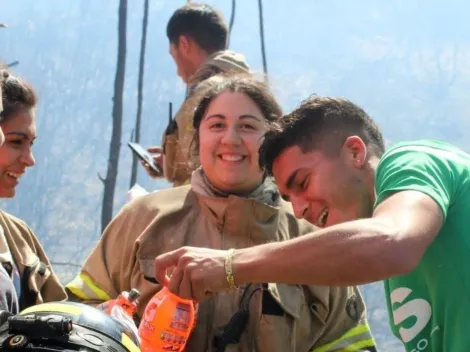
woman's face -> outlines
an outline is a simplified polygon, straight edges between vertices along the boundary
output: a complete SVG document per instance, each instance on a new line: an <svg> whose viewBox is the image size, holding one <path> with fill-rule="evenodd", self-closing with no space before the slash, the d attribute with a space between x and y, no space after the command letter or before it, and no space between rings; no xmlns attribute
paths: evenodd
<svg viewBox="0 0 470 352"><path fill-rule="evenodd" d="M199 156L202 167L212 185L222 191L229 193L242 193L251 191L262 182L262 174L258 162L258 151L264 135L267 129L266 121L257 105L244 93L223 92L211 101L201 122L199 130Z"/></svg>
<svg viewBox="0 0 470 352"><path fill-rule="evenodd" d="M1 128L5 136L5 142L0 147L0 198L13 198L16 192L15 189L19 182L20 177L25 173L27 167L33 166L35 162L32 152L32 146L33 142L36 137L36 127L34 113L34 109L19 109L13 116L9 116L6 121L1 124Z"/></svg>

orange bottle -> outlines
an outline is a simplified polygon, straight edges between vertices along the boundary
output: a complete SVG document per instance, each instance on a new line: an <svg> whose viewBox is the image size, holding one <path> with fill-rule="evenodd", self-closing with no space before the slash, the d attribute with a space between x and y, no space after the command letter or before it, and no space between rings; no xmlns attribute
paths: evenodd
<svg viewBox="0 0 470 352"><path fill-rule="evenodd" d="M155 294L146 307L139 328L139 336L141 340L141 352L159 352L166 351L183 352L188 339L195 326L195 322L197 305L194 301L183 299L171 293L165 286L159 292Z"/></svg>
<svg viewBox="0 0 470 352"><path fill-rule="evenodd" d="M131 289L129 292L125 291L120 294L117 299L112 300L105 302L97 307L102 310L109 315L113 316L112 311L115 306L119 306L129 317L133 318L134 314L136 313L138 301L137 300L140 296L139 291L135 289Z"/></svg>

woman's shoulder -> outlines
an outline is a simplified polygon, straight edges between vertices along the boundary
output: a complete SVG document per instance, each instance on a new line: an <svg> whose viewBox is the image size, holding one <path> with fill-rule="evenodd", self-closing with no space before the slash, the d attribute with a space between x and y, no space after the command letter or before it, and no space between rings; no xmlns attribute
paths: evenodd
<svg viewBox="0 0 470 352"><path fill-rule="evenodd" d="M1 223L2 227L11 228L15 228L18 230L27 232L31 232L30 228L25 221L7 212L6 211L0 210L0 215Z"/></svg>
<svg viewBox="0 0 470 352"><path fill-rule="evenodd" d="M26 222L18 217L11 214L2 210L0 213L0 225L3 229L4 234L7 238L10 246L14 244L20 248L26 245L32 249L35 252L41 245L38 239L32 230Z"/></svg>
<svg viewBox="0 0 470 352"><path fill-rule="evenodd" d="M159 190L137 198L126 204L123 209L127 212L135 212L141 215L147 213L151 214L165 212L170 212L168 213L183 211L189 208L193 208L197 202L197 198L195 194L191 189L190 185L182 186Z"/></svg>

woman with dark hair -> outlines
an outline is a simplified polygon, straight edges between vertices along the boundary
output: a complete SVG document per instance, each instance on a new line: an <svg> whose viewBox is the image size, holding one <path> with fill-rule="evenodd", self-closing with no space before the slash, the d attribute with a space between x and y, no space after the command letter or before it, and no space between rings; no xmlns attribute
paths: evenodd
<svg viewBox="0 0 470 352"><path fill-rule="evenodd" d="M0 211L0 262L2 266L2 278L8 275L13 282L20 310L39 303L62 300L66 298L65 292L56 276L51 269L49 261L36 237L29 227L21 220L4 211ZM37 99L35 91L29 84L5 70L1 70L1 88L3 109L0 113L0 127L5 138L4 142L0 147L0 198L13 198L16 193L16 187L27 168L34 166L35 161L32 152L32 146L36 136L35 110Z"/></svg>
<svg viewBox="0 0 470 352"><path fill-rule="evenodd" d="M6 311L15 314L18 312L18 301L13 283L7 272L2 265L0 268L0 311ZM3 69L4 68L0 67L0 97L2 95ZM0 127L0 147L4 142L4 136L2 131ZM3 106L2 99L0 99L0 120L1 118L1 114L3 110ZM0 324L4 324L1 321Z"/></svg>
<svg viewBox="0 0 470 352"><path fill-rule="evenodd" d="M196 137L194 146L202 166L193 172L190 185L163 190L138 198L125 206L107 228L96 247L86 261L80 273L67 287L77 300L91 304L97 304L117 297L120 292L136 288L141 294L138 315L140 319L149 300L163 286L146 279L154 277L154 258L159 254L185 246L209 247L217 249L242 248L268 242L286 240L314 230L313 226L295 218L290 203L281 199L278 189L271 179L265 177L258 164L258 149L268 126L275 123L281 117L281 108L264 83L245 77L223 78L214 76L206 88L194 114L193 125ZM357 288L351 287L340 288L290 285L279 285L275 283L256 284L236 287L232 284L232 291L209 296L199 303L197 323L185 351L311 351L316 348L332 343L344 346L375 346L365 318L365 307ZM354 306L354 314L347 315L348 301ZM230 329L239 330L238 334L230 335ZM173 272L181 277L184 273Z"/></svg>

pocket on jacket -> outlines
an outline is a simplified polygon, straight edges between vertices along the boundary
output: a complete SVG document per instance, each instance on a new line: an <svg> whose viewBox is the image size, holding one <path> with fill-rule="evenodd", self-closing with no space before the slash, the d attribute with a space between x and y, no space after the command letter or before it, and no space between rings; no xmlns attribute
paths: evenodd
<svg viewBox="0 0 470 352"><path fill-rule="evenodd" d="M302 289L296 285L272 284L271 282L263 293L261 313L256 339L257 351L263 352L268 351L272 352L291 351L295 351L295 335L296 325L299 318L304 295Z"/></svg>

